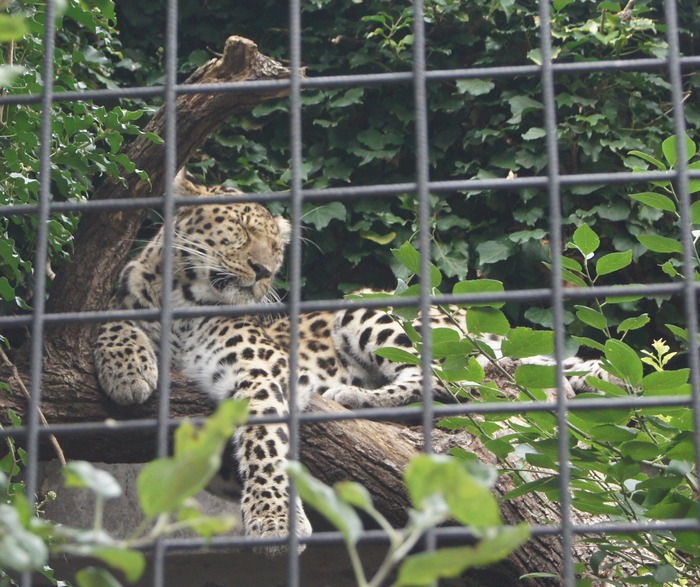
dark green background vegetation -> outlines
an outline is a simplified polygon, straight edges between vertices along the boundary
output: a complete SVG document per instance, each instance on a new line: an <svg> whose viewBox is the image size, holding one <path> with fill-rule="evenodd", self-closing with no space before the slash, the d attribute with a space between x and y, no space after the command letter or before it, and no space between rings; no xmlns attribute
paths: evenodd
<svg viewBox="0 0 700 587"><path fill-rule="evenodd" d="M536 76L430 83L429 88L431 180L533 176L546 172L541 86ZM304 171L306 187L386 184L414 179L413 97L410 84L305 91L303 118ZM662 141L672 132L669 85L664 71L652 72L611 72L557 77L557 113L562 174L625 171L643 162L628 155L631 150L658 152ZM503 281L508 288L543 286L549 275L541 261L549 259L547 195L543 189L442 193L433 197L433 260L449 280L484 275ZM390 249L416 236L416 202L412 193L400 197L306 205L305 265L305 297L339 296L359 286L394 287ZM302 52L309 76L407 71L413 66L410 3L318 1L304 2ZM539 62L537 3L505 0L480 3L439 0L427 2L427 62L430 69L507 66ZM615 14L623 7L613 2L553 2L553 28L557 62L664 57L667 50L661 2L643 1L636 3L631 21L625 23ZM285 100L258 107L251 116L234 121L209 142L193 166L209 182L223 181L247 191L287 189L289 180L289 123ZM269 0L240 2L211 0L204 5L192 1L181 6L180 51L183 76L218 50L229 33L254 39L264 52L285 60L288 45L287 4ZM628 282L650 282L664 277L657 268L658 261L635 240L635 235L655 231L661 215L630 200L628 194L648 188L642 184L565 188L563 233L567 237L584 222L600 233L607 251L633 250L636 260L624 277ZM120 1L118 11L124 54L142 66L125 83L159 83L162 69L162 3L144 4ZM697 21L692 7L681 6L684 54L696 54ZM512 316L548 326L547 311L509 307ZM700 108L692 97L686 101L687 123L692 130L700 126ZM683 78L687 92L697 92L700 76L696 73ZM661 321L675 318L675 304L670 304ZM643 310L656 310L657 301L641 305Z"/></svg>

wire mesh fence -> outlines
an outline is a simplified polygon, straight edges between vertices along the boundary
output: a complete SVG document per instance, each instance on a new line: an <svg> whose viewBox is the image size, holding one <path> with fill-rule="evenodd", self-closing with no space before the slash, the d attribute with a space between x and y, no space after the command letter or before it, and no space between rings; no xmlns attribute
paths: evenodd
<svg viewBox="0 0 700 587"><path fill-rule="evenodd" d="M291 179L289 192L248 194L245 201L269 203L282 200L288 207L292 230L287 258L289 295L283 303L237 307L174 308L170 288L163 288L160 310L94 310L53 313L46 308L45 296L35 294L31 314L0 317L0 328L28 327L31 334L29 397L24 427L3 429L3 437L21 437L27 451L26 484L28 496L36 495L40 445L48 434L93 434L101 431L113 435L149 430L157 437L157 456L168 454L170 434L179 421L170 417L171 324L179 318L281 312L289 316L291 350L300 348L299 317L306 312L357 308L358 301L302 299L303 269L303 207L304 203L340 201L349 205L361 198L389 198L412 193L416 202L421 275L431 275L432 198L448 193L491 190L495 196L504 191L534 188L548 192L549 246L553 252L564 251L562 191L575 187L672 181L678 198L682 274L687 278L668 283L567 287L561 256L552 253L551 279L540 288L491 293L435 294L428 279L422 279L416 297L392 300L393 308L416 307L427 316L431 306L496 302L547 303L551 305L557 382L564 376L566 303L610 296L677 296L681 301L688 341L697 341L698 331L695 274L695 236L692 231L691 181L699 179L698 172L688 167L685 78L700 67L700 57L681 55L676 1L662 2L668 55L660 58L600 60L561 63L556 60L550 26L552 5L539 1L539 65L432 70L426 64L425 8L421 0L413 2L413 71L335 76L302 76L302 8L299 0L289 2L289 81L192 86L177 84L178 1L169 0L163 16L165 36L163 87L111 89L66 93L53 88L56 2L47 2L44 41L43 91L40 95L0 96L0 105L37 104L42 108L39 205L13 203L0 206L0 216L34 215L37 225L35 269L47 266L50 218L56 214L157 207L165 227L162 272L167 283L173 276L173 227L178 208L202 202L201 198L175 198L171 184L177 170L177 128L176 97L186 94L227 91L241 93L276 84L289 90L290 161ZM46 329L117 319L157 319L161 326L157 417L106 424L96 422L40 424L38 409L47 390L42 388ZM66 102L161 96L165 109L164 196L58 203L51 195L52 141L52 105ZM563 76L649 71L666 73L677 148L677 163L673 170L591 173L562 172L559 155L557 112L558 80ZM542 89L543 128L547 161L546 173L528 177L431 180L430 85L463 80L538 79ZM303 93L313 89L373 87L398 84L412 93L415 157L413 181L360 186L305 188L304 179ZM311 422L365 418L403 422L422 422L425 452L432 452L431 436L436 418L523 413L520 403L485 402L433 405L432 379L423 377L423 407L366 408L335 414L300 412L296 406L299 354L290 351L289 414L284 417L254 417L253 425L286 421L290 436L289 458L300 458L300 428ZM687 356L691 393L685 395L567 398L561 383L554 401L529 403L527 413L548 413L556 416L558 463L569 463L575 446L570 430L571 415L586 411L655 408L688 408L697 431L699 423L700 363L697 345L689 344ZM557 535L562 553L561 583L569 587L578 585L574 546L577 537L680 531L700 532L699 519L672 516L666 520L610 521L593 525L577 523L572 516L571 467L562 465L557 472L559 523L533 525L533 536ZM166 585L167 554L173 550L200 548L204 540L160 539L153 550L153 586ZM287 539L288 587L300 585L298 541L314 545L340 542L339 533L319 533L301 540L293 531ZM441 539L472 538L470 531L444 527L429 532L423 548L433 550ZM427 320L420 327L423 373L430 373L433 367L432 330ZM242 538L216 538L209 544L218 549L257 546L265 541ZM34 273L34 292L47 292L47 275L40 270ZM363 307L383 308L384 300L362 300ZM365 540L382 540L382 532L368 530ZM25 573L22 585L34 585L37 578ZM700 434L692 437L696 456L700 453ZM297 524L295 507L290 509L291 525Z"/></svg>

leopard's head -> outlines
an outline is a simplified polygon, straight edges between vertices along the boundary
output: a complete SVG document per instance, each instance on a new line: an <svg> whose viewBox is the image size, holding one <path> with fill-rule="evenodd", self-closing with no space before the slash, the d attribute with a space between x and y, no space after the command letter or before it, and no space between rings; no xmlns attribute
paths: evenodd
<svg viewBox="0 0 700 587"><path fill-rule="evenodd" d="M264 301L270 294L274 278L283 261L284 249L289 240L291 230L289 222L281 217L274 217L264 206L255 203L235 202L226 204L214 204L180 208L177 215L175 238L175 272L177 285L181 288L184 301L194 304L241 304ZM228 191L217 188L204 188L191 184L187 188L187 193L191 194L194 187L199 188L198 194L204 195L204 189L211 195Z"/></svg>

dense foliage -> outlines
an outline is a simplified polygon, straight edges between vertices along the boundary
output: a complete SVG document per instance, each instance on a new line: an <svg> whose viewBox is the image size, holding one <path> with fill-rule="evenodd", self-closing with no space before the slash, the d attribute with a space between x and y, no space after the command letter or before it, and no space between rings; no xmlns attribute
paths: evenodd
<svg viewBox="0 0 700 587"><path fill-rule="evenodd" d="M118 177L134 170L134 166L120 150L129 137L142 132L136 123L147 111L124 104L96 104L88 101L56 103L52 111L51 164L51 193L55 201L88 199L96 182L105 176ZM91 6L72 0L66 4L57 24L54 88L56 92L118 87L112 80L118 68L127 66L122 57L115 27L114 7L110 1L96 1ZM6 105L0 112L0 204L37 204L39 195L40 105ZM42 75L45 2L30 0L9 3L15 25L3 38L15 39L6 45L0 59L5 93L12 95L42 92ZM36 235L36 217L28 216L0 217L0 309L8 314L25 307L33 294L34 250ZM61 214L52 216L49 226L50 263L56 264L69 258L78 214Z"/></svg>
<svg viewBox="0 0 700 587"><path fill-rule="evenodd" d="M527 176L543 173L546 165L540 84L536 76L431 83L429 87L431 174L433 180ZM303 130L305 185L312 187L384 184L414 179L413 103L410 85L394 85L351 88L309 91L304 95ZM562 172L577 173L626 170L634 164L628 155L631 150L652 150L672 132L668 84L664 71L566 74L557 78L557 99ZM544 275L539 262L547 257L549 222L544 190L526 189L495 192L441 194L433 198L434 261L449 279L460 279L479 271L504 281L509 287L540 285ZM360 285L390 286L390 249L415 235L415 201L412 193L389 199L368 198L352 203L307 204L305 218L313 244L305 248L306 264L316 278L305 286L306 296L337 295ZM304 2L302 51L310 76L411 70L412 62L411 12L408 3L317 1ZM504 0L483 3L437 0L427 2L427 63L431 69L504 66L539 62L537 2ZM553 19L557 63L662 56L667 51L661 1L638 1L628 22L616 14L622 7L616 2L553 2ZM289 187L288 117L285 101L260 106L252 115L233 122L207 145L196 165L208 180L224 180L245 190L277 190ZM288 39L286 5L273 0L231 3L211 0L205 12L197 2L181 6L180 52L185 73L217 49L228 34L240 34L256 40L265 52L285 58ZM633 250L636 259L644 251L633 236L648 230L655 217L626 198L635 186L583 186L565 190L565 231L569 234L584 221L608 237L614 250ZM162 4L118 3L126 54L143 67L132 80L149 83L157 79L146 56L158 55L163 38L152 32ZM683 50L692 55L698 25L692 7L679 5L684 29ZM685 110L690 127L700 125L700 108L689 99ZM650 263L642 262L628 278L651 275ZM698 74L686 76L687 90L692 92L700 83ZM533 310L527 317L541 320Z"/></svg>
<svg viewBox="0 0 700 587"><path fill-rule="evenodd" d="M684 407L659 406L591 409L576 409L576 402L590 398L690 398L689 368L672 368L672 359L688 341L688 333L681 324L665 324L676 341L657 340L640 352L628 343L631 333L647 328L651 318L646 313L632 315L616 325L609 319L617 306L637 300L639 295L587 300L575 306L576 319L596 333L591 337L574 337L576 341L595 350L610 377L586 377L591 392L576 394L567 417L573 511L615 521L658 522L673 519L694 520L698 517L695 425L692 411ZM554 332L511 325L503 310L503 302L462 305L459 312L454 308L443 309L463 331L443 328L433 329L433 358L439 361L435 371L460 401L472 403L526 402L552 400L551 389L556 386L555 366L517 362L523 359L553 353ZM439 425L452 430L466 430L480 439L500 459L502 473L511 477L517 487L504 496L510 500L536 490L555 503L560 499L559 427L554 413L524 410L514 415L494 414L445 418ZM605 577L608 584L622 587L632 584L657 585L695 585L699 579L700 538L696 532L669 531L656 533L644 532L628 536L605 535L588 538L598 548L586 563L576 570L582 575L581 585L590 585L593 578ZM596 284L601 277L624 273L632 263L632 251L604 253L603 240L588 224L576 228L562 258L565 281L580 288ZM631 196L650 213L656 211L671 224L678 225L678 200L670 182L658 182L652 190ZM474 355L494 358L495 352L479 334L503 335L502 353L517 363L513 373L504 374L510 382L503 388L488 379ZM670 280L680 277L682 248L678 240L657 234L638 235L639 242L664 260L662 268ZM662 170L675 167L678 162L676 141L673 137L664 141L662 160L640 152L636 155ZM453 293L504 291L503 282L487 279L457 282ZM406 244L392 253L410 271L415 271L417 251ZM376 352L395 361L417 364L417 358L399 349L385 348ZM700 233L700 204L696 201L690 209L695 239ZM403 327L420 350L422 341L409 316ZM431 283L436 292L445 290L440 272L433 266ZM474 455L459 447L452 454L471 462ZM687 156L694 159L697 145L687 139ZM396 295L416 295L414 285ZM691 191L700 192L700 181L692 181ZM700 161L689 165L700 169Z"/></svg>

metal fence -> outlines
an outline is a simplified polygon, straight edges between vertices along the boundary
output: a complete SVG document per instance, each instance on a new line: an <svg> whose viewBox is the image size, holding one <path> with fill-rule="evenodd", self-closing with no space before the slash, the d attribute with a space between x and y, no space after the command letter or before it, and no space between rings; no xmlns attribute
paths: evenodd
<svg viewBox="0 0 700 587"><path fill-rule="evenodd" d="M427 254L431 246L431 212L429 194L458 189L491 190L537 187L548 189L551 250L562 250L561 219L561 187L611 183L621 184L643 180L668 179L670 174L650 173L560 174L556 132L555 77L564 74L575 76L591 72L666 71L671 88L672 114L678 139L686 132L681 72L700 68L700 57L680 57L676 2L668 0L664 3L669 58L571 63L553 63L549 2L539 1L541 29L540 44L543 65L439 71L426 69L423 1L414 0L415 65L411 73L301 79L301 12L299 0L289 2L290 58L291 189L288 197L293 231L288 255L290 292L285 306L291 320L291 349L299 347L298 316L309 309L337 309L349 306L345 301L303 302L301 295L302 265L302 204L311 197L337 199L390 193L415 192L418 204L420 250ZM429 124L426 88L432 83L447 80L506 77L538 76L542 85L548 166L547 176L496 180L431 181L429 170ZM413 183L306 191L302 184L303 141L301 93L307 87L358 86L385 83L403 83L412 86L415 109L415 179ZM51 107L54 102L124 95L116 90L66 95L53 90L54 24L55 2L47 3L43 94L29 98L40 101L43 114L41 136L41 198L38 207L23 207L22 212L36 214L39 229L34 267L45 267L48 254L48 222L53 211L90 208L90 204L57 206L50 194L51 141ZM37 461L40 438L49 432L70 430L70 426L41 426L37 412L41 397L43 340L46 326L77 318L47 314L43 295L35 295L31 323L31 398L24 428L2 434L24 435L28 454L27 489L30 496L37 490ZM534 526L533 534L558 534L564 556L563 585L575 586L573 540L578 534L671 530L700 530L697 522L680 520L661 523L608 523L594 528L576 525L571 519L570 472L566 466L560 472L560 526ZM609 399L577 401L575 406L560 393L556 402L532 408L555 412L559 429L559 462L569 462L568 413L573 409L605 409L646 406L686 406L693 410L696 428L700 430L700 359L697 346L692 344L688 355L693 393L690 398ZM554 254L551 285L538 290L512 291L493 298L525 302L549 300L553 309L555 350L560 378L564 344L563 312L565 300L587 299L612 293L612 288L563 289L561 260ZM176 82L178 1L168 0L166 16L165 85L157 90L127 90L130 96L158 93L164 98L167 115L165 172L171 179L176 171L174 143L176 134L175 99L181 89ZM166 455L170 423L168 415L169 363L168 331L173 317L169 288L163 290L162 339L160 358L160 409L157 423L158 455ZM691 278L675 285L655 284L614 289L614 293L675 293L683 296L689 340L698 340L696 286ZM427 400L422 413L426 451L431 451L430 440L435 416L520 411L522 407L485 404L435 407ZM698 176L687 169L684 141L678 140L678 168L671 174L681 200L680 216L690 219L689 179ZM194 546L192 542L163 539L155 546L153 586L165 585L165 562L169 549ZM288 422L291 440L290 459L299 456L299 430L302 423L332 417L298 413L292 400ZM423 280L418 304L424 315L432 304L470 301L470 296L431 297L429 280ZM415 409L397 408L357 411L342 418L368 416L396 420L415 415ZM289 536L288 587L300 585L297 536ZM689 222L682 222L684 275L693 276L693 239ZM172 226L177 206L168 188L161 206L165 227ZM430 329L427 323L422 326L424 370L431 371ZM164 275L172 275L172 231L165 231ZM1 317L0 327L28 323L28 317ZM291 394L295 395L297 357L291 352ZM318 534L309 540L316 545L327 540L338 541L338 534ZM46 291L46 274L36 271L36 292ZM214 541L221 548L248 544L244 539ZM85 319L105 319L119 316L118 312L90 313ZM429 275L429 254L421 255L423 275ZM434 548L440 529L427 539L425 548ZM430 381L424 378L424 398L431 398ZM18 97L3 97L0 104L19 103ZM8 205L0 209L0 214L11 215L17 211ZM700 455L700 435L696 435L696 454ZM24 576L23 585L32 585L32 577ZM98 430L102 424L91 424L91 430Z"/></svg>

